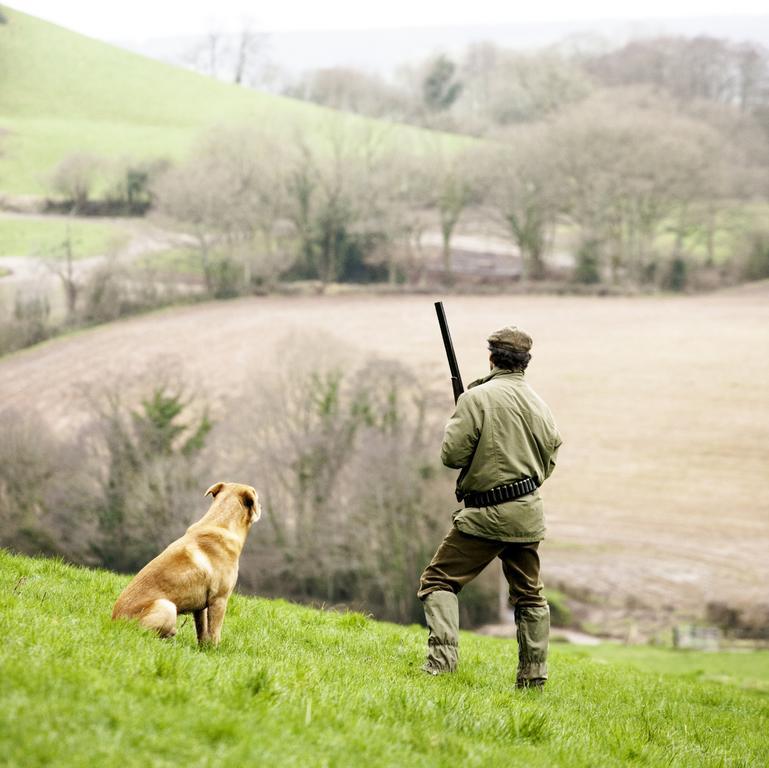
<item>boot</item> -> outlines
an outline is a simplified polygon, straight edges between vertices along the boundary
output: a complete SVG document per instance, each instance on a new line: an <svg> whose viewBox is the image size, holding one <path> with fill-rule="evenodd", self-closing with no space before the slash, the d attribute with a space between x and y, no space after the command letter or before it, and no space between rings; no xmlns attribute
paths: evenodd
<svg viewBox="0 0 769 768"><path fill-rule="evenodd" d="M550 621L549 606L515 607L516 634L518 643L519 657L517 676L517 687L541 687L547 679L547 661Z"/></svg>
<svg viewBox="0 0 769 768"><path fill-rule="evenodd" d="M423 602L426 621L429 630L427 659L421 670L434 675L455 671L458 660L458 641L459 613L457 596L451 591L436 591L427 595Z"/></svg>

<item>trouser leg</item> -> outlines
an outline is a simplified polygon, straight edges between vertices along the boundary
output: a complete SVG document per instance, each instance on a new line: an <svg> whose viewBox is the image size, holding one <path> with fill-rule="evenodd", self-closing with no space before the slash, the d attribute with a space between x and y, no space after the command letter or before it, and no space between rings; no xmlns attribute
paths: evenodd
<svg viewBox="0 0 769 768"><path fill-rule="evenodd" d="M429 631L427 660L422 669L433 674L455 671L458 660L458 636L459 622L457 593L483 570L504 548L504 544L466 535L453 527L439 547L432 560L421 576L418 596L423 602L427 626Z"/></svg>
<svg viewBox="0 0 769 768"><path fill-rule="evenodd" d="M502 560L504 573L509 585L510 603L514 610L516 623L519 659L518 663L517 680L518 685L539 684L548 678L547 663L550 621L549 608L543 593L543 585L540 579L540 565L538 553L538 542L508 545L500 556Z"/></svg>

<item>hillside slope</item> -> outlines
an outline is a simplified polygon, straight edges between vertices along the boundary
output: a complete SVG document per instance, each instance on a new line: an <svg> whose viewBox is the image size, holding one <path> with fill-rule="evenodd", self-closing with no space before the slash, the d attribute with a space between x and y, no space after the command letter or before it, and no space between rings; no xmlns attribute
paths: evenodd
<svg viewBox="0 0 769 768"><path fill-rule="evenodd" d="M77 150L112 157L178 157L184 153L205 128L224 122L250 121L291 138L297 130L310 135L322 125L364 121L357 118L298 101L230 85L108 45L3 6L8 22L0 27L0 190L12 193L39 193L45 190L45 175L64 155ZM399 126L394 129L401 139L428 135L419 129Z"/></svg>
<svg viewBox="0 0 769 768"><path fill-rule="evenodd" d="M126 579L112 574L69 567L55 561L26 559L0 551L0 612L5 638L0 650L0 751L4 765L110 766L185 765L376 766L433 765L622 766L634 763L665 766L767 765L769 700L759 692L677 676L644 674L622 664L600 664L566 650L554 650L552 679L545 693L513 690L515 643L467 635L462 639L462 671L451 677L429 678L419 671L425 630L376 623L359 614L312 610L280 602L236 597L231 602L220 648L198 651L191 622L185 621L175 641L161 641L131 625L110 622L111 604Z"/></svg>

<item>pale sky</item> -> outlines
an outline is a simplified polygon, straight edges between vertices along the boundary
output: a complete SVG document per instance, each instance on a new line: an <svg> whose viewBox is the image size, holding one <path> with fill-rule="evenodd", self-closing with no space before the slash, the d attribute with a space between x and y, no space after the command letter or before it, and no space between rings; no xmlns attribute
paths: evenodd
<svg viewBox="0 0 769 768"><path fill-rule="evenodd" d="M11 7L46 19L91 36L106 39L139 39L200 34L215 26L223 31L240 27L244 18L252 20L255 27L265 30L328 29L362 29L413 26L464 26L488 24L567 21L667 19L685 17L767 15L767 0L593 0L540 0L530 3L495 0L464 0L460 3L441 0L280 0L267 3L246 2L242 0L216 0L212 3L189 0L127 0L120 2L103 0L12 0Z"/></svg>

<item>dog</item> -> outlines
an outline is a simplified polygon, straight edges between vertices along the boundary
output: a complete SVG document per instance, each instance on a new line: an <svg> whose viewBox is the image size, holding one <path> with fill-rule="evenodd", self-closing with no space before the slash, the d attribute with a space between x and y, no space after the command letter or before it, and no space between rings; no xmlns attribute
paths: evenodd
<svg viewBox="0 0 769 768"><path fill-rule="evenodd" d="M162 637L173 637L176 633L177 614L193 613L198 643L218 645L227 604L238 577L239 558L249 530L261 515L258 495L252 486L233 483L217 482L204 493L213 497L213 502L203 518L189 527L184 535L171 544L136 575L117 598L112 615L112 619L137 619L142 626L154 631Z"/></svg>

